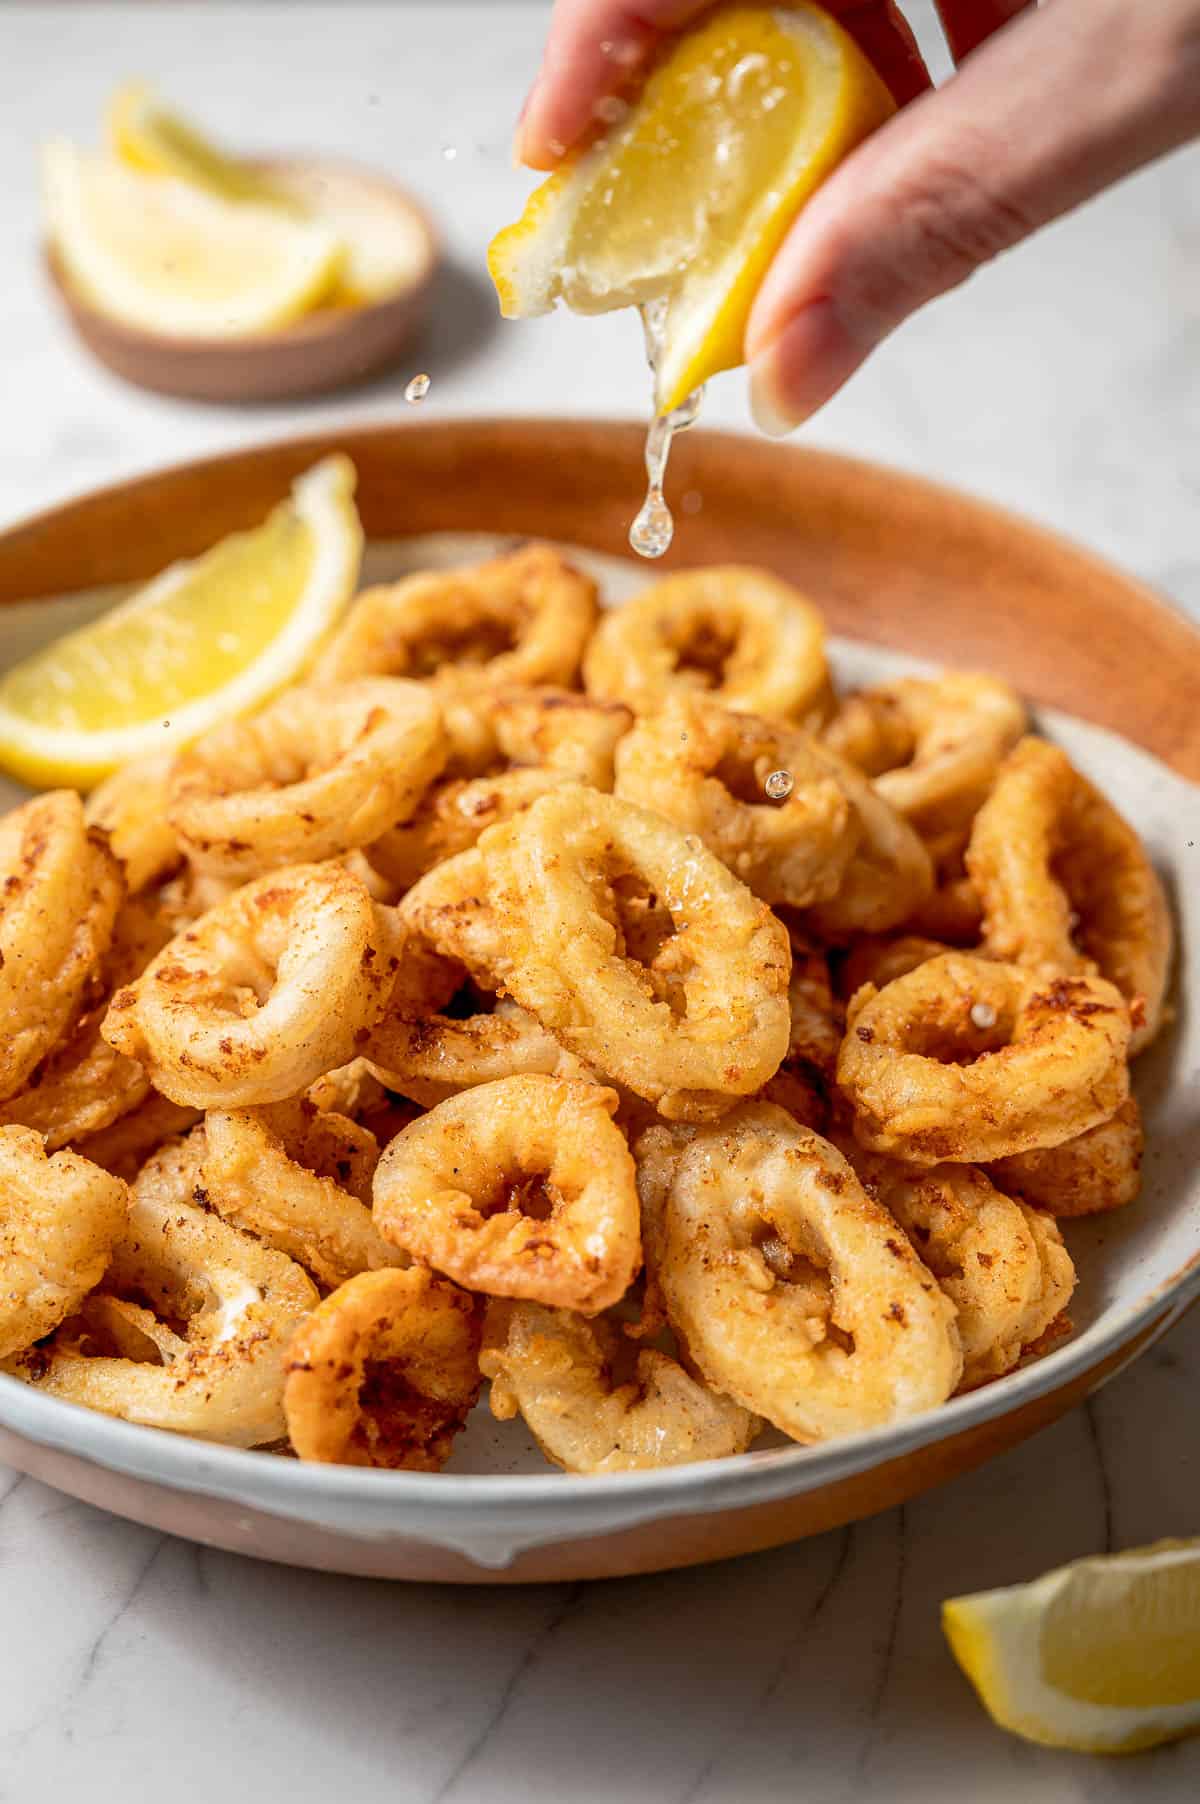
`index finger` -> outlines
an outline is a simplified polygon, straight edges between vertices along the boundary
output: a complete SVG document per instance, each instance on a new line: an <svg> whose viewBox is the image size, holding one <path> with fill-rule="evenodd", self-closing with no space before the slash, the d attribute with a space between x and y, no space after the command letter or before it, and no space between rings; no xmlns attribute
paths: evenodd
<svg viewBox="0 0 1200 1804"><path fill-rule="evenodd" d="M541 64L518 126L517 153L519 160L534 168L551 169L567 149L596 125L595 102L630 85L662 37L707 9L708 0L640 0L640 4L628 4L621 0L556 0Z"/></svg>
<svg viewBox="0 0 1200 1804"><path fill-rule="evenodd" d="M540 69L519 123L516 148L519 160L536 169L552 169L567 150L596 127L596 102L630 88L662 38L709 9L707 0L557 0ZM903 104L930 84L912 33L892 0L825 0L825 9L837 17Z"/></svg>

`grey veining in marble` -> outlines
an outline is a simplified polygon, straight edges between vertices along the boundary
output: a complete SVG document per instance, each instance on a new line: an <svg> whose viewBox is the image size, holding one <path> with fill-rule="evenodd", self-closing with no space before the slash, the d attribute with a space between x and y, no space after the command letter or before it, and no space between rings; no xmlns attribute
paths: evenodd
<svg viewBox="0 0 1200 1804"><path fill-rule="evenodd" d="M1079 1554L1200 1530L1200 1320L1195 1315L1089 1405L1008 1456L896 1513L774 1554L657 1579L516 1592L406 1588L277 1569L163 1538L0 1472L0 1804L168 1798L175 1804L254 1796L464 1804L797 1804L1010 1804L1182 1804L1200 1794L1200 1743L1112 1764L1033 1750L991 1728L942 1646L937 1615L943 1595L1017 1580ZM112 6L0 5L0 346L0 524L87 486L156 464L330 420L392 416L417 368L433 375L427 416L489 410L639 413L645 399L633 321L557 319L497 330L480 277L482 244L525 192L507 157L508 129L545 23L543 6L483 0L473 5ZM236 142L345 151L401 172L440 212L457 269L429 338L392 383L307 408L217 411L136 394L85 361L51 310L36 268L36 141L51 130L93 137L110 86L142 71ZM956 481L1086 540L1200 613L1200 153L1189 151L1121 186L912 322L811 429L814 440ZM719 425L747 423L740 381L714 384L707 413Z"/></svg>

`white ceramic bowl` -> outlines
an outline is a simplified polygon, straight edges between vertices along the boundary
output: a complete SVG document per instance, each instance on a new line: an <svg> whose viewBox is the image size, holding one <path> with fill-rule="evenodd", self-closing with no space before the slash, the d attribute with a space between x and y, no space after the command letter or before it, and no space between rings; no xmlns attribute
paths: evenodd
<svg viewBox="0 0 1200 1804"><path fill-rule="evenodd" d="M777 1446L718 1463L593 1479L569 1478L547 1468L518 1426L494 1424L482 1405L446 1473L431 1476L323 1467L210 1445L107 1419L0 1377L0 1458L90 1502L186 1536L259 1556L356 1573L450 1581L561 1579L658 1569L763 1547L886 1507L999 1451L1045 1424L1131 1360L1176 1318L1200 1290L1200 1098L1200 1022L1182 1006L1175 1021L1135 1069L1149 1136L1143 1195L1128 1211L1067 1225L1067 1238L1080 1273L1072 1339L1032 1365L920 1418L820 1447ZM1147 753L1107 731L1043 709L1038 722L1136 823L1175 893L1184 991L1200 919L1195 887L1200 791ZM461 534L372 545L367 574L372 581L405 569L487 553L497 540ZM4 661L100 605L95 590L57 606L21 605L2 613ZM832 649L839 681L854 684L923 665L892 652L838 640ZM614 599L646 579L645 569L583 551ZM0 538L0 601L4 600L5 539Z"/></svg>

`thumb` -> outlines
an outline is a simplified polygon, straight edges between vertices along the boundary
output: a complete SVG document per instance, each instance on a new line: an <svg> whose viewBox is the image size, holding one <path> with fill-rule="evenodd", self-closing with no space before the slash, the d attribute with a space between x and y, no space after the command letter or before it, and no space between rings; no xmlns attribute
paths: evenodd
<svg viewBox="0 0 1200 1804"><path fill-rule="evenodd" d="M1126 0L1059 0L1001 30L945 87L914 102L867 141L831 176L798 217L761 285L746 331L755 418L768 433L789 431L827 401L884 338L921 305L954 287L991 258L1125 174L1200 131L1200 3L1196 0L1157 0L1153 7L1129 7Z"/></svg>

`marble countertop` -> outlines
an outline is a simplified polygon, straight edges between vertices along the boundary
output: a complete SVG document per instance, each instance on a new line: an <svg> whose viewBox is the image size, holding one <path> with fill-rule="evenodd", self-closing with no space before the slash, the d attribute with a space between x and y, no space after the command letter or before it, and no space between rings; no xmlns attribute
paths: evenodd
<svg viewBox="0 0 1200 1804"><path fill-rule="evenodd" d="M85 1795L95 1804L133 1795L190 1804L225 1795L496 1804L528 1799L713 1804L946 1801L1187 1800L1200 1793L1200 1742L1114 1764L1041 1752L1001 1735L984 1718L941 1644L937 1609L943 1595L1014 1581L1081 1554L1200 1530L1200 1314L1196 1314L1089 1404L1010 1455L897 1512L775 1553L658 1579L519 1591L401 1587L274 1568L185 1544L101 1514L0 1469L0 1800L18 1804ZM483 411L639 414L646 398L632 321L554 319L498 330L480 274L484 240L517 207L526 182L508 163L509 128L544 26L544 6L520 3L111 5L0 7L0 525L86 487L161 463L329 421L394 416L408 375L429 371L428 416ZM430 333L398 376L358 395L307 407L217 411L127 390L83 358L52 309L36 267L36 141L53 130L93 137L111 84L140 71L237 143L345 151L399 172L440 214L453 263ZM1200 184L1195 150L1151 170L1045 234L909 325L810 430L813 440L956 481L1090 542L1200 615ZM706 415L716 424L748 424L739 380L714 384Z"/></svg>

